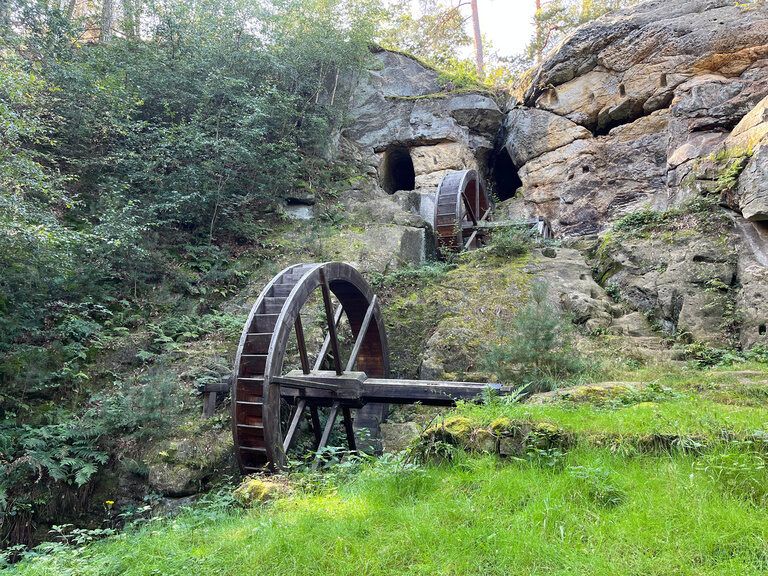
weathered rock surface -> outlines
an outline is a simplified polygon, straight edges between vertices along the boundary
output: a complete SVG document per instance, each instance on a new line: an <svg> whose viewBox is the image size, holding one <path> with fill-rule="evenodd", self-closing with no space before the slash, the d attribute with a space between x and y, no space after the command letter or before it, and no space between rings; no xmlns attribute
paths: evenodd
<svg viewBox="0 0 768 576"><path fill-rule="evenodd" d="M762 100L747 114L742 119L734 128L726 141L726 147L730 149L739 148L745 149L751 146L757 148L768 139L768 96Z"/></svg>
<svg viewBox="0 0 768 576"><path fill-rule="evenodd" d="M381 151L393 144L412 146L445 142L463 142L473 150L492 148L492 141L501 124L502 112L494 100L484 93L446 91L449 87L442 85L437 71L406 55L385 50L373 53L374 62L360 80L354 92L350 115L350 125L343 134L367 153Z"/></svg>
<svg viewBox="0 0 768 576"><path fill-rule="evenodd" d="M380 426L382 445L382 451L385 453L397 453L408 448L411 443L414 439L418 438L420 431L415 422L404 422L402 423L382 423Z"/></svg>
<svg viewBox="0 0 768 576"><path fill-rule="evenodd" d="M508 113L505 123L507 128L507 133L504 145L513 162L517 166L522 166L530 160L567 145L576 140L581 139L591 138L592 134L585 128L567 119L547 111L534 108L515 108Z"/></svg>
<svg viewBox="0 0 768 576"><path fill-rule="evenodd" d="M542 64L524 98L525 107L508 113L506 148L519 171L525 192L520 201L528 215L540 215L549 218L556 233L566 236L589 234L604 229L616 218L648 205L662 209L681 200L680 187L690 175L697 160L719 150L732 128L742 141L761 137L768 129L761 125L764 106L759 104L768 94L768 5L754 5L748 10L725 0L687 0L670 7L668 2L653 0L627 10L617 11L579 28ZM578 129L592 132L594 138Z"/></svg>
<svg viewBox="0 0 768 576"><path fill-rule="evenodd" d="M505 215L516 218L545 217L560 238L567 239L606 234L618 219L641 210L671 210L704 196L718 197L721 204L753 221L768 219L767 154L760 150L768 132L768 7L763 1L742 7L729 0L683 0L672 5L663 0L651 0L586 24L571 34L537 70L521 104L510 98L505 111L489 94L445 92L437 72L407 57L384 51L376 53L374 69L363 78L353 100L352 123L343 134L370 175L382 181L386 154L395 147L406 152L413 166L413 186L419 197L396 193L388 204L379 186L349 205L352 211L406 227L421 226L410 219L421 207L423 219L429 220L429 197L447 171L474 167L487 177L497 172L487 164L500 154L508 155L522 183L521 194L503 207ZM560 249L551 269L541 265L560 289L558 303L589 330L638 339L650 338L646 314L667 330L683 330L712 343L724 341L723 318L712 287L715 280L730 285L729 302L740 302L743 314L763 315L761 275L754 272L768 264L734 250L733 246L759 245L764 239L751 226L744 230L738 225L726 235L705 228L695 233L631 239L627 246L605 245L600 255L598 283L580 279L591 263L574 264ZM424 377L459 371L479 351L460 342L478 336L464 325L447 322L431 334L421 367ZM723 149L754 148L755 152L733 187L725 177L736 161L714 161ZM635 316L611 301L599 285L616 284Z"/></svg>
<svg viewBox="0 0 768 576"><path fill-rule="evenodd" d="M634 308L655 319L659 327L671 333L687 332L696 339L716 345L726 345L724 326L733 319L727 315L733 313L732 303L735 296L737 275L735 246L736 238L729 232L718 238L704 237L700 234L670 231L669 233L635 238L623 237L608 241L600 248L597 273L604 284L615 284L624 300Z"/></svg>
<svg viewBox="0 0 768 576"><path fill-rule="evenodd" d="M164 441L158 446L152 447L147 456L148 483L153 490L165 496L177 497L190 495L199 491L212 477L233 473L235 467L231 432L227 429L217 431L211 431L188 438L182 438Z"/></svg>
<svg viewBox="0 0 768 576"><path fill-rule="evenodd" d="M673 97L675 88L692 76L708 73L728 78L738 77L768 55L768 21L765 7L758 4L748 11L728 0L685 0L672 4L663 0L657 0L640 4L628 10L617 11L576 30L538 70L525 97L526 105L550 110L590 129L604 132L610 127L667 106Z"/></svg>
<svg viewBox="0 0 768 576"><path fill-rule="evenodd" d="M768 147L761 146L749 161L740 176L738 185L739 207L744 218L750 221L757 221L768 220Z"/></svg>

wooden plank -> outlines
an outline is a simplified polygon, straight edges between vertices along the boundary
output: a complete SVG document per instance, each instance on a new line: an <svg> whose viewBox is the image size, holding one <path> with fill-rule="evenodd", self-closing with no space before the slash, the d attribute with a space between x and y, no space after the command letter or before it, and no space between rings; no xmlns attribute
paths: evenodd
<svg viewBox="0 0 768 576"><path fill-rule="evenodd" d="M336 401L331 407L327 422L317 449L318 453L325 447L329 438L339 410L339 405ZM312 467L312 472L316 471L319 464L319 457L316 457Z"/></svg>
<svg viewBox="0 0 768 576"><path fill-rule="evenodd" d="M273 333L271 332L250 332L252 333L247 333L243 353L249 354L247 353L266 354L268 351Z"/></svg>
<svg viewBox="0 0 768 576"><path fill-rule="evenodd" d="M308 374L310 371L309 361L307 353L303 328L300 314L297 314L295 322L295 329L300 357L301 366L304 374Z"/></svg>
<svg viewBox="0 0 768 576"><path fill-rule="evenodd" d="M283 442L283 451L287 453L293 440L305 408L307 400L301 399L298 404Z"/></svg>
<svg viewBox="0 0 768 576"><path fill-rule="evenodd" d="M324 341L313 368L313 371L318 371L321 367L324 360L327 354L330 343L330 334L327 334ZM334 317L334 325L338 327L343 311L343 307L340 305L336 310Z"/></svg>
<svg viewBox="0 0 768 576"><path fill-rule="evenodd" d="M331 349L333 354L334 366L337 374L342 375L342 368L339 348L338 337L336 331L335 318L333 314L333 308L331 300L331 292L326 278L323 269L320 269L320 276L321 288L324 304L327 325L328 327L328 334L330 338Z"/></svg>
<svg viewBox="0 0 768 576"><path fill-rule="evenodd" d="M376 304L378 296L374 295L367 310L351 353L346 367L346 371L349 372L353 370L355 365L363 343L367 334Z"/></svg>
<svg viewBox="0 0 768 576"><path fill-rule="evenodd" d="M348 446L351 451L356 451L356 444L351 413L349 408L345 406L342 409L344 425L347 439Z"/></svg>

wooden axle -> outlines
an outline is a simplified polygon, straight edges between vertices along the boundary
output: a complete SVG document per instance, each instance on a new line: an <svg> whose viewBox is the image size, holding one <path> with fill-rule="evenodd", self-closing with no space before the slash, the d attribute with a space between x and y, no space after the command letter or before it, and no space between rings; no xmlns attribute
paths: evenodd
<svg viewBox="0 0 768 576"><path fill-rule="evenodd" d="M342 406L353 408L359 408L369 403L407 404L418 403L427 405L446 406L454 405L457 400L473 401L477 399L487 387L503 394L509 390L497 383L485 383L450 381L404 380L381 378L368 378L364 372L344 372L339 376L333 371L316 371L306 374L299 370L294 370L281 377L271 379L281 385L281 397L291 400L305 399L311 404L327 406L337 402Z"/></svg>

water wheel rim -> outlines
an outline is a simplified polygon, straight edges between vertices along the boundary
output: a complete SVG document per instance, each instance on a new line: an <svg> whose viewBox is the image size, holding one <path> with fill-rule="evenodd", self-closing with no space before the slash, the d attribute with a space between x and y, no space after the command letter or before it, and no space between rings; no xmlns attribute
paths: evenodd
<svg viewBox="0 0 768 576"><path fill-rule="evenodd" d="M233 435L238 463L243 473L252 472L254 468L265 467L276 470L284 467L287 460L282 448L284 438L280 416L280 385L271 380L282 373L287 345L302 307L309 297L326 282L330 291L340 303L356 339L365 314L369 306L374 303L372 319L363 341L357 363L358 369L373 377L389 377L389 353L385 329L380 308L374 300L373 291L359 272L348 264L336 262L292 266L282 271L265 287L254 306L244 329L236 359L233 390ZM248 420L245 416L237 399L244 368L250 366L242 360L246 355L248 337L254 321L273 289L291 275L301 274L293 286L275 320L274 329L269 339L269 345L261 375L262 397L261 426L263 450L254 450L254 439L258 440L258 433L244 434ZM245 370L247 374L253 375L253 371Z"/></svg>
<svg viewBox="0 0 768 576"><path fill-rule="evenodd" d="M439 185L435 199L433 225L437 238L438 247L451 250L460 250L464 247L465 233L463 224L469 217L469 212L466 207L465 200L472 208L473 214L476 221L482 218L490 206L490 201L485 186L476 170L464 170L450 172L444 176Z"/></svg>

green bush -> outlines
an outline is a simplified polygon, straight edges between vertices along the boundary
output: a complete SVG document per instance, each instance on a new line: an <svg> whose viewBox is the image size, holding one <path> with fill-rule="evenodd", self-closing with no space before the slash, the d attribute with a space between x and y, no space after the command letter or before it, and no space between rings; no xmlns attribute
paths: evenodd
<svg viewBox="0 0 768 576"><path fill-rule="evenodd" d="M505 227L494 230L490 235L490 241L487 248L493 254L499 257L506 258L514 258L529 253L533 248L535 243L533 231L522 227Z"/></svg>
<svg viewBox="0 0 768 576"><path fill-rule="evenodd" d="M547 284L538 280L531 287L530 301L516 316L509 327L500 327L501 341L492 345L485 361L486 369L494 372L501 381L526 386L528 392L533 393L556 388L561 381L585 371L588 367L586 361L572 348L570 335L571 328L558 309L547 301Z"/></svg>

